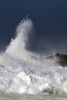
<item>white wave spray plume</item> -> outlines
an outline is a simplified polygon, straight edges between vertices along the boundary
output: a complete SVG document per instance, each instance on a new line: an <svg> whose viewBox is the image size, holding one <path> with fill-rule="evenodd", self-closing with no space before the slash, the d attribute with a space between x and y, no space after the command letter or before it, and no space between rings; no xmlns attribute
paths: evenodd
<svg viewBox="0 0 67 100"><path fill-rule="evenodd" d="M27 51L27 49L29 45L29 36L30 38L33 34L33 24L31 20L30 19L26 19L25 21L25 19L21 21L17 28L16 34L16 38L11 40L11 42L9 46L7 48L6 53L8 53L10 55L19 59L19 58L22 59L27 59L27 55L29 59L29 51ZM31 54L31 53L30 52L30 54Z"/></svg>

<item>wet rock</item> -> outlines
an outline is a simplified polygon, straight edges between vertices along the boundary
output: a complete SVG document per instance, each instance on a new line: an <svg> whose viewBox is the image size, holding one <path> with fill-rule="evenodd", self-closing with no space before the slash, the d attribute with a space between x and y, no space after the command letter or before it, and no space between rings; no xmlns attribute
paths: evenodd
<svg viewBox="0 0 67 100"><path fill-rule="evenodd" d="M51 55L46 58L51 59L55 59L55 61L57 61L61 66L66 67L67 67L67 55L63 54L56 53L55 55Z"/></svg>

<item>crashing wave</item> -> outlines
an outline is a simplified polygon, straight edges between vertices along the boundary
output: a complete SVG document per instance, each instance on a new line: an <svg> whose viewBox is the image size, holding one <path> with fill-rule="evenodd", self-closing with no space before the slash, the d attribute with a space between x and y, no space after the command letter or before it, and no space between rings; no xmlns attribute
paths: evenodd
<svg viewBox="0 0 67 100"><path fill-rule="evenodd" d="M17 28L17 33L15 39L12 39L10 44L7 48L5 52L0 55L0 92L5 93L23 93L32 94L43 93L56 94L61 94L66 93L67 95L67 77L66 72L67 74L67 68L64 68L58 64L55 58L61 58L61 59L66 57L66 56L58 54L47 57L44 55L39 55L30 51L29 49L31 40L33 35L33 24L31 20L27 18L26 20L21 21L21 22ZM51 59L52 57L52 61Z"/></svg>

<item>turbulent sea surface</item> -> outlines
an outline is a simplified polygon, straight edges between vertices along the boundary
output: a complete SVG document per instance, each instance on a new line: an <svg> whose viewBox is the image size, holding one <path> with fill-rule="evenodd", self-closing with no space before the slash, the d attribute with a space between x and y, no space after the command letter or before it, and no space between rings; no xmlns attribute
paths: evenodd
<svg viewBox="0 0 67 100"><path fill-rule="evenodd" d="M62 95L59 95L55 96L57 95L53 95L47 96L49 95L44 95L40 94L42 95L2 95L0 96L0 100L67 100L67 96L65 95L66 96Z"/></svg>
<svg viewBox="0 0 67 100"><path fill-rule="evenodd" d="M42 54L42 56L40 53L40 55L33 52L28 49L30 45L29 43L29 39L31 42L30 36L32 39L33 33L33 24L31 20L27 18L21 21L17 28L16 35L15 39L12 39L9 46L7 47L6 51L1 53L0 56L0 93L2 94L0 98L0 99L7 100L26 100L45 100L56 100L56 98L63 100L63 99L60 98L62 97L66 98L67 90L67 67L64 68L57 63L55 58L52 60L46 59L46 55ZM58 95L62 95L63 96L58 96ZM64 100L66 100L65 98ZM5 94L7 95L4 95ZM47 96L48 95L50 96Z"/></svg>

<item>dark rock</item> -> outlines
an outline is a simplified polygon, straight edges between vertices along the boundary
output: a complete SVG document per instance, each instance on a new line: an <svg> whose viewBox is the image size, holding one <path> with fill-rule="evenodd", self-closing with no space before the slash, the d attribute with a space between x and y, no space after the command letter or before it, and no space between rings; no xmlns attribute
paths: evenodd
<svg viewBox="0 0 67 100"><path fill-rule="evenodd" d="M63 54L56 53L55 55L51 55L46 58L51 59L55 59L61 66L66 67L67 65L67 55Z"/></svg>

